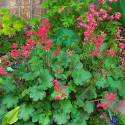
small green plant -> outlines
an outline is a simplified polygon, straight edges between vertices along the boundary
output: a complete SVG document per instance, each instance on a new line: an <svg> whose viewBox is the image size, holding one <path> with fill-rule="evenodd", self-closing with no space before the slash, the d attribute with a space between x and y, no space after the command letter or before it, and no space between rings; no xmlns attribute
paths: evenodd
<svg viewBox="0 0 125 125"><path fill-rule="evenodd" d="M9 10L3 9L1 9L0 12L0 28L1 26L0 30L0 34L5 35L12 35L17 34L15 33L21 31L24 27L24 21L20 19L16 18L18 17L12 16L11 17Z"/></svg>
<svg viewBox="0 0 125 125"><path fill-rule="evenodd" d="M11 49L11 45L14 41L15 42L19 44L23 44L24 43L24 39L25 39L23 36L24 21L22 19L18 18L15 16L11 16L10 12L8 11L10 10L2 9L0 11L0 55L2 55L10 51Z"/></svg>

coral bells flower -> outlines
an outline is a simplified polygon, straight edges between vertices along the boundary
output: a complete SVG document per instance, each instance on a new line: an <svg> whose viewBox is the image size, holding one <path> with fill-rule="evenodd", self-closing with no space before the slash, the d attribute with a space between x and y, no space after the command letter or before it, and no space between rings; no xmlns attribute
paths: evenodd
<svg viewBox="0 0 125 125"><path fill-rule="evenodd" d="M16 43L12 43L12 48L15 49L17 48L17 44Z"/></svg>
<svg viewBox="0 0 125 125"><path fill-rule="evenodd" d="M59 55L60 51L60 47L58 46L57 45L55 52L54 51L55 55Z"/></svg>
<svg viewBox="0 0 125 125"><path fill-rule="evenodd" d="M115 56L115 52L112 48L110 51L109 49L108 56L114 57Z"/></svg>
<svg viewBox="0 0 125 125"><path fill-rule="evenodd" d="M79 23L80 27L85 28L87 28L87 25L84 23Z"/></svg>
<svg viewBox="0 0 125 125"><path fill-rule="evenodd" d="M113 103L115 99L115 95L113 93L109 93L105 95L104 98L108 103L112 104Z"/></svg>
<svg viewBox="0 0 125 125"><path fill-rule="evenodd" d="M67 94L63 93L61 96L61 98L63 98L67 96Z"/></svg>
<svg viewBox="0 0 125 125"><path fill-rule="evenodd" d="M15 49L11 51L11 56L12 58L17 59L21 56L21 52L19 52L19 51Z"/></svg>
<svg viewBox="0 0 125 125"><path fill-rule="evenodd" d="M8 74L5 70L4 68L0 68L0 76L7 76Z"/></svg>
<svg viewBox="0 0 125 125"><path fill-rule="evenodd" d="M113 103L115 99L115 95L112 93L107 93L106 96L105 94L103 98L106 100L106 103L99 103L97 104L97 108L102 108L106 109L109 108L109 105L113 104Z"/></svg>
<svg viewBox="0 0 125 125"><path fill-rule="evenodd" d="M119 46L119 48L123 50L125 48L125 44L124 43L120 43Z"/></svg>
<svg viewBox="0 0 125 125"><path fill-rule="evenodd" d="M118 12L117 12L114 17L115 20L119 20L122 16L122 14Z"/></svg>
<svg viewBox="0 0 125 125"><path fill-rule="evenodd" d="M31 54L31 52L27 51L22 51L22 56L26 57L24 58L29 58Z"/></svg>
<svg viewBox="0 0 125 125"><path fill-rule="evenodd" d="M53 98L55 99L53 100L57 101L61 99L59 96L57 96Z"/></svg>
<svg viewBox="0 0 125 125"><path fill-rule="evenodd" d="M103 103L105 104L101 103L98 103L97 106L97 108L102 108L107 109L109 107L108 103Z"/></svg>
<svg viewBox="0 0 125 125"><path fill-rule="evenodd" d="M65 91L67 88L67 86L62 86L61 88L59 81L55 79L51 82L54 84L54 90L57 94L58 92L58 96L57 96L53 99L56 100L64 99L67 95L65 92Z"/></svg>
<svg viewBox="0 0 125 125"><path fill-rule="evenodd" d="M109 0L109 2L118 2L118 0Z"/></svg>
<svg viewBox="0 0 125 125"><path fill-rule="evenodd" d="M33 36L32 35L32 32L26 32L26 36L29 37Z"/></svg>
<svg viewBox="0 0 125 125"><path fill-rule="evenodd" d="M96 50L92 52L92 56L97 56L102 54L103 53L99 50Z"/></svg>

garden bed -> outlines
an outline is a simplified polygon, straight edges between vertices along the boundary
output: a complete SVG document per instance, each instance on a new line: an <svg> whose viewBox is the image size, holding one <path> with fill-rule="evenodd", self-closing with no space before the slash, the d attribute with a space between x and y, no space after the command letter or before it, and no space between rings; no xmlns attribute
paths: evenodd
<svg viewBox="0 0 125 125"><path fill-rule="evenodd" d="M97 6L94 5L93 1L89 0L83 2L81 1L74 2L74 0L68 1L55 1L47 0L44 4L45 10L46 8L45 18L33 18L27 22L26 21L11 15L8 10L0 10L1 20L0 40L1 44L0 52L2 56L0 58L0 102L1 100L0 109L0 124L5 125L13 124L16 125L125 125L125 117L119 111L123 110L121 100L125 100L125 93L124 89L125 85L124 72L124 62L125 64L124 55L125 46L124 39L124 30L122 21L125 14L117 11L111 6L120 3L116 0L108 0L108 3L104 0L99 0Z"/></svg>

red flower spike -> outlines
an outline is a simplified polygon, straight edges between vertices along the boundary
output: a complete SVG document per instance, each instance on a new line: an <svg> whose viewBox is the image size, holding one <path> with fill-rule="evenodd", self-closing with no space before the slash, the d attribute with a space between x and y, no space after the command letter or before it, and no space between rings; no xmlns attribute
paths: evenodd
<svg viewBox="0 0 125 125"><path fill-rule="evenodd" d="M109 107L108 103L103 103L105 104L101 103L98 103L97 106L97 108L102 108L107 109Z"/></svg>
<svg viewBox="0 0 125 125"><path fill-rule="evenodd" d="M17 48L17 43L12 43L12 48L15 49Z"/></svg>
<svg viewBox="0 0 125 125"><path fill-rule="evenodd" d="M15 49L11 51L11 57L15 59L17 59L21 56L21 52L20 52Z"/></svg>
<svg viewBox="0 0 125 125"><path fill-rule="evenodd" d="M4 68L0 68L0 76L8 76L8 74L5 70Z"/></svg>
<svg viewBox="0 0 125 125"><path fill-rule="evenodd" d="M31 54L29 51L23 51L22 54L22 56L26 57L24 58L29 58Z"/></svg>
<svg viewBox="0 0 125 125"><path fill-rule="evenodd" d="M111 104L113 103L115 99L115 95L113 93L109 93L105 95L104 98L104 100L105 98L107 102Z"/></svg>
<svg viewBox="0 0 125 125"><path fill-rule="evenodd" d="M67 89L67 87L66 86L62 86L60 89L62 90L60 91L63 91Z"/></svg>
<svg viewBox="0 0 125 125"><path fill-rule="evenodd" d="M119 46L119 48L123 50L125 48L125 44L124 43L120 43Z"/></svg>
<svg viewBox="0 0 125 125"><path fill-rule="evenodd" d="M32 32L26 32L26 37L31 37L32 36Z"/></svg>
<svg viewBox="0 0 125 125"><path fill-rule="evenodd" d="M108 56L114 57L115 56L115 52L112 48L110 51L109 49Z"/></svg>
<svg viewBox="0 0 125 125"><path fill-rule="evenodd" d="M99 50L96 50L92 52L92 56L97 56L102 54L103 53Z"/></svg>
<svg viewBox="0 0 125 125"><path fill-rule="evenodd" d="M64 93L63 93L61 96L61 98L64 98L68 95Z"/></svg>
<svg viewBox="0 0 125 125"><path fill-rule="evenodd" d="M56 101L57 101L61 99L59 96L58 96L53 99Z"/></svg>

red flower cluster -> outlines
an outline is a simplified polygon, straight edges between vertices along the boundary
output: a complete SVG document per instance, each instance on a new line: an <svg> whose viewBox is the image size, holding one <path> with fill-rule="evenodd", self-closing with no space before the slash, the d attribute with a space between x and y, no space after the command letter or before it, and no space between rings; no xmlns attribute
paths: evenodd
<svg viewBox="0 0 125 125"><path fill-rule="evenodd" d="M108 51L108 56L114 57L116 55L114 50L112 49Z"/></svg>
<svg viewBox="0 0 125 125"><path fill-rule="evenodd" d="M59 100L65 98L67 96L67 94L63 92L67 89L67 86L62 86L62 87L60 87L60 84L58 80L54 80L52 82L54 84L54 91L60 94L54 98L54 100ZM61 95L60 95L61 94Z"/></svg>
<svg viewBox="0 0 125 125"><path fill-rule="evenodd" d="M101 10L97 11L94 5L89 5L89 11L90 12L86 13L87 18L87 22L85 23L82 22L82 18L81 17L77 18L78 24L79 22L80 27L85 28L84 35L84 42L89 42L87 41L94 42L95 44L96 50L93 51L91 55L93 56L97 56L102 54L102 51L101 53L100 48L104 43L103 37L107 36L104 34L106 33L102 33L93 38L95 30L96 30L98 24L97 23L98 21L111 20L119 20L121 17L121 13L117 13L114 15L109 15L105 9L99 9ZM107 55L109 56L113 56L111 57L115 56L115 52L112 48L111 50L109 50ZM116 0L112 0L112 2L116 2ZM103 0L102 2L104 2ZM83 44L84 46L84 43Z"/></svg>
<svg viewBox="0 0 125 125"><path fill-rule="evenodd" d="M30 40L27 40L24 46L22 46L20 51L18 50L17 45L18 44L14 43L12 45L13 50L12 48L11 55L12 57L17 60L22 57L29 58L31 53L30 52L31 49L35 46L36 46L36 42L32 39L28 39Z"/></svg>
<svg viewBox="0 0 125 125"><path fill-rule="evenodd" d="M38 37L38 44L40 44L42 49L46 51L47 51L51 48L53 44L51 40L48 40L48 33L50 30L50 26L49 19L44 19L46 20L41 20L41 22L39 26L38 31L32 32L27 32L26 35L27 37L31 37L32 35L36 35L34 36Z"/></svg>
<svg viewBox="0 0 125 125"><path fill-rule="evenodd" d="M97 108L105 108L105 109L109 108L109 105L113 104L113 103L115 99L115 95L113 93L109 93L105 95L104 98L106 101L106 103L99 103L97 104Z"/></svg>
<svg viewBox="0 0 125 125"><path fill-rule="evenodd" d="M119 47L122 51L123 49L124 51L125 45L124 43L120 43L119 46Z"/></svg>
<svg viewBox="0 0 125 125"><path fill-rule="evenodd" d="M8 74L5 70L4 68L0 68L0 76L8 76Z"/></svg>

